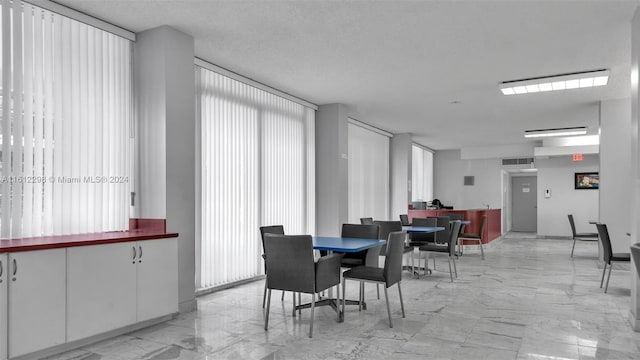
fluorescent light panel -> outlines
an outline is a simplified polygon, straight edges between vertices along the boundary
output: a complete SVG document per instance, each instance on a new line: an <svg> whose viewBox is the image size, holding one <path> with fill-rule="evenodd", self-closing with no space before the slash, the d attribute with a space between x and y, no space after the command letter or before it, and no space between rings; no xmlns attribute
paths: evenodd
<svg viewBox="0 0 640 360"><path fill-rule="evenodd" d="M504 95L508 95L532 93L560 90L582 88L603 86L608 84L609 70L603 69L601 70L566 74L510 81L504 82L500 84L500 89Z"/></svg>
<svg viewBox="0 0 640 360"><path fill-rule="evenodd" d="M546 129L534 130L525 130L525 138L553 137L554 136L569 136L584 135L588 132L586 127L571 127L569 128Z"/></svg>

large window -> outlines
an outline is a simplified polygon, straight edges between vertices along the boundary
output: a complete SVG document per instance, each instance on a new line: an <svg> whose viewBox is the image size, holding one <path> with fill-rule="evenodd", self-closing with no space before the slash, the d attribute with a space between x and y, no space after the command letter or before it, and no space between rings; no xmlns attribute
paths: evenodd
<svg viewBox="0 0 640 360"><path fill-rule="evenodd" d="M96 232L128 229L129 207L129 132L131 116L131 41L23 2L2 0L1 5L0 30L2 39L0 132L1 153L0 164L0 234L1 238Z"/></svg>
<svg viewBox="0 0 640 360"><path fill-rule="evenodd" d="M358 224L361 217L371 217L377 220L388 220L390 203L389 166L389 146L390 141L388 136L362 126L358 122L353 121L348 124L348 222Z"/></svg>
<svg viewBox="0 0 640 360"><path fill-rule="evenodd" d="M196 66L198 113L200 125L200 168L199 241L197 247L197 288L206 289L254 277L263 274L262 249L259 226L282 224L287 234L311 234L315 232L315 200L314 126L315 110L207 69Z"/></svg>
<svg viewBox="0 0 640 360"><path fill-rule="evenodd" d="M433 152L416 145L412 145L412 201L431 201L433 198Z"/></svg>

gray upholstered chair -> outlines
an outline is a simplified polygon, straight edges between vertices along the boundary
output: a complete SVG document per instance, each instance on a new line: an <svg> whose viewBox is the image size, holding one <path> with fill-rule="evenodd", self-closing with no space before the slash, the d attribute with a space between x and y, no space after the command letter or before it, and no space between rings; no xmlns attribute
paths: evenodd
<svg viewBox="0 0 640 360"><path fill-rule="evenodd" d="M366 266L356 267L343 273L343 284L342 313L345 314L345 306L346 280L353 280L358 281L362 284L364 282L371 282L384 285L385 298L389 320L390 327L393 327L387 289L396 283L398 287L403 319L405 315L403 302L400 283L402 278L402 258L406 234L405 232L390 232L387 242L387 250L384 268L372 267ZM360 303L364 301L362 292L360 292Z"/></svg>
<svg viewBox="0 0 640 360"><path fill-rule="evenodd" d="M264 246L264 237L267 233L271 234L275 234L284 235L284 230L282 225L273 225L269 226L264 226L260 227L261 238L262 240L263 253L262 256L264 261L266 258L264 251L265 247ZM265 278L265 283L263 295L263 299L262 308L266 307L265 306L267 291L267 282ZM266 261L264 262L265 270L265 275L267 272L266 266ZM284 292L283 290L281 300L284 300Z"/></svg>
<svg viewBox="0 0 640 360"><path fill-rule="evenodd" d="M374 224L374 222L373 218L369 217L365 217L367 218L360 218L360 222L361 224L365 224L369 225Z"/></svg>
<svg viewBox="0 0 640 360"><path fill-rule="evenodd" d="M321 257L318 261L314 262L312 237L308 235L287 235L265 234L265 249L267 268L267 286L268 290L265 320L265 330L269 329L268 325L271 295L272 289L312 294L309 337L312 337L316 294L336 285L339 299L340 265L343 255L336 253Z"/></svg>
<svg viewBox="0 0 640 360"><path fill-rule="evenodd" d="M475 241L479 244L481 252L481 257L483 261L485 259L482 240L482 235L484 231L484 228L486 224L487 216L483 215L481 219L480 225L478 233L461 233L458 237L458 244L460 249L459 253L462 254L463 241Z"/></svg>
<svg viewBox="0 0 640 360"><path fill-rule="evenodd" d="M346 253L342 261L342 266L348 268L365 265L372 266L377 266L380 247L375 247L364 251L353 253ZM341 237L372 239L379 239L379 225L373 224L343 224L342 228Z"/></svg>
<svg viewBox="0 0 640 360"><path fill-rule="evenodd" d="M630 253L613 253L609 235L608 230L606 224L602 224L598 223L596 225L603 250L603 258L604 262L603 273L600 287L602 288L606 271L607 265L609 265L609 273L604 291L606 293L608 289L608 286L613 266L613 262L630 262Z"/></svg>
<svg viewBox="0 0 640 360"><path fill-rule="evenodd" d="M451 263L453 260L453 268L455 271L455 275L457 279L457 269L455 261L455 250L457 243L457 237L461 225L459 221L452 221L452 228L449 235L450 235L449 241L445 245L433 244L428 244L420 246L419 249L420 252L424 252L436 254L439 253L444 253L448 254L448 260L451 282L453 282L454 274L452 270ZM425 266L427 262L425 258ZM434 261L435 264L435 258Z"/></svg>
<svg viewBox="0 0 640 360"><path fill-rule="evenodd" d="M573 257L576 240L597 241L598 237L598 233L577 233L576 230L574 219L572 214L569 214L568 217L572 232L572 236L573 242L571 253L571 257Z"/></svg>
<svg viewBox="0 0 640 360"><path fill-rule="evenodd" d="M639 277L640 277L640 243L634 243L636 244L631 245L630 249L634 264Z"/></svg>
<svg viewBox="0 0 640 360"><path fill-rule="evenodd" d="M387 240L390 233L395 232L402 231L402 225L400 221L374 221L374 224L380 225L379 238L382 240ZM404 244L403 254L412 252L414 247ZM380 252L379 256L386 256L386 244L380 247ZM377 292L378 300L380 297L379 290L379 286L377 286Z"/></svg>
<svg viewBox="0 0 640 360"><path fill-rule="evenodd" d="M464 215L459 213L447 212L446 213L442 213L441 216L445 216L450 218L450 221L455 220L463 221L464 219Z"/></svg>
<svg viewBox="0 0 640 360"><path fill-rule="evenodd" d="M411 226L411 223L409 222L408 215L406 214L401 214L399 215L402 226Z"/></svg>

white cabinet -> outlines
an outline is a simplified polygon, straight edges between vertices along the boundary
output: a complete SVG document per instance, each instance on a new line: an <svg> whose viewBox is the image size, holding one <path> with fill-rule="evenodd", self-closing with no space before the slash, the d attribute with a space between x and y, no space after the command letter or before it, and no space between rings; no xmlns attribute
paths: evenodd
<svg viewBox="0 0 640 360"><path fill-rule="evenodd" d="M178 312L177 238L152 240L68 248L67 283L67 341L72 341L92 336L139 322Z"/></svg>
<svg viewBox="0 0 640 360"><path fill-rule="evenodd" d="M7 274L8 254L0 253L0 360L6 360L8 355L7 352L7 313L8 307L7 300L8 294L7 289Z"/></svg>
<svg viewBox="0 0 640 360"><path fill-rule="evenodd" d="M178 312L178 292L177 243L176 238L169 238L150 241L141 241L137 242L138 250L137 283L137 321L139 322Z"/></svg>
<svg viewBox="0 0 640 360"><path fill-rule="evenodd" d="M53 249L34 251L8 253L8 265L3 262L5 274L3 283L8 282L7 292L8 326L7 330L8 344L8 356L11 358L65 343L65 283L66 249Z"/></svg>
<svg viewBox="0 0 640 360"><path fill-rule="evenodd" d="M112 244L72 247L67 249L67 302L68 306L67 321L67 341L72 341L88 337L132 324L136 322L136 277L137 251L135 242L125 242Z"/></svg>

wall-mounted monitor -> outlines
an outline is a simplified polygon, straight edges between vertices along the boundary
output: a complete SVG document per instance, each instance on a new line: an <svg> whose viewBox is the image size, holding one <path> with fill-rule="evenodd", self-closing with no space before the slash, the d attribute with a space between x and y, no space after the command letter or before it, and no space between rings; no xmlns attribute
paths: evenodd
<svg viewBox="0 0 640 360"><path fill-rule="evenodd" d="M599 172L582 172L580 173L575 173L574 180L574 189L599 189Z"/></svg>

